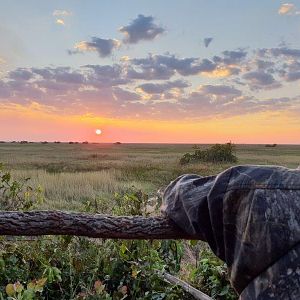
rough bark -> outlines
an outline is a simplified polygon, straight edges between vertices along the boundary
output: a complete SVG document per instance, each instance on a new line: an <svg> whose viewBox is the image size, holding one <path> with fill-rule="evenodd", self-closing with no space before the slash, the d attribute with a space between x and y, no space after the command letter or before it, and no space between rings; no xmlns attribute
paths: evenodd
<svg viewBox="0 0 300 300"><path fill-rule="evenodd" d="M97 214L92 214L74 213L58 211L38 211L24 212L2 211L0 214L0 235L28 236L51 235L69 235L84 236L96 238L127 239L199 239L199 237L190 236L185 233L169 219L161 216L154 217L128 216L121 216L121 217Z"/></svg>

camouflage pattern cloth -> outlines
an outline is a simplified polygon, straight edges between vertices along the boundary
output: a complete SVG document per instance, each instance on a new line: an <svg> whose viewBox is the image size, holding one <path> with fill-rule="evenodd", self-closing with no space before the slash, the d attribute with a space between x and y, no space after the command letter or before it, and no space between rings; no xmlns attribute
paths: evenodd
<svg viewBox="0 0 300 300"><path fill-rule="evenodd" d="M188 233L196 236L200 239L208 242L213 252L228 265L231 284L243 300L256 299L300 299L300 169L294 170L276 166L237 166L229 169L216 176L203 177L196 175L183 175L169 184L164 193L163 211L180 227Z"/></svg>

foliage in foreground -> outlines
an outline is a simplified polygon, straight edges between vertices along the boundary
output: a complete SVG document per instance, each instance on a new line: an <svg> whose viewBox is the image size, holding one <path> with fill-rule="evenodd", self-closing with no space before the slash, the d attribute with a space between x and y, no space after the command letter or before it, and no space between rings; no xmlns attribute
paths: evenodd
<svg viewBox="0 0 300 300"><path fill-rule="evenodd" d="M189 153L184 154L182 158L180 160L180 164L184 165L184 164L196 162L201 162L224 163L232 163L237 162L237 158L234 153L235 149L234 145L231 143L228 143L224 144L216 144L207 149L203 150L202 150L195 146L195 150L193 154Z"/></svg>
<svg viewBox="0 0 300 300"><path fill-rule="evenodd" d="M43 192L41 187L34 188L29 185L28 182L31 178L26 178L22 180L18 181L14 180L9 172L5 171L3 164L0 163L0 210L28 210L34 208L43 202Z"/></svg>
<svg viewBox="0 0 300 300"><path fill-rule="evenodd" d="M13 296L17 299L150 299L186 299L180 289L172 287L162 281L156 271L166 269L173 273L178 267L179 253L175 251L176 247L172 241L159 242L133 241L122 242L109 240L98 242L84 238L54 237L43 239L33 240L29 242L22 240L12 242L2 241L1 252L1 270L0 283L2 296L7 295ZM46 283L29 298L28 293L21 293L20 284L23 288L32 286L32 282L42 282ZM12 286L15 286L15 296L13 292Z"/></svg>
<svg viewBox="0 0 300 300"><path fill-rule="evenodd" d="M207 248L203 248L199 253L199 260L197 268L192 268L190 274L190 281L195 287L208 294L214 299L221 299L232 300L237 299L237 296L233 289L230 285L227 278L227 266L209 250Z"/></svg>
<svg viewBox="0 0 300 300"><path fill-rule="evenodd" d="M158 271L165 271L175 274L180 271L180 266L183 255L183 243L176 241L102 240L65 236L56 237L50 236L41 238L10 238L2 237L0 243L0 299L16 300L57 299L99 300L106 299L151 299L155 300L180 299L192 299L190 295L184 293L180 288L169 285L160 278ZM204 253L198 267L194 267L192 271L194 283L217 299L234 299L229 289L229 285L223 272L214 272L215 269L225 270L223 263L219 261L215 262L211 257ZM2 171L0 175L0 209L31 209L37 202L36 193L27 193L36 190L27 186L26 181L20 183L12 179L10 173ZM115 194L115 200L117 204L113 210L115 214L140 215L147 215L148 196L142 192L134 189L124 194ZM97 211L97 203L87 203L87 210L91 212Z"/></svg>

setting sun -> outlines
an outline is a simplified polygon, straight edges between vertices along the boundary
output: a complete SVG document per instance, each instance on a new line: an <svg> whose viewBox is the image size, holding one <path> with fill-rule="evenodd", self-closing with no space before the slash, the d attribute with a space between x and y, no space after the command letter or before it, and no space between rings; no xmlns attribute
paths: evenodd
<svg viewBox="0 0 300 300"><path fill-rule="evenodd" d="M95 132L98 136L99 135L103 132L99 129L96 129Z"/></svg>

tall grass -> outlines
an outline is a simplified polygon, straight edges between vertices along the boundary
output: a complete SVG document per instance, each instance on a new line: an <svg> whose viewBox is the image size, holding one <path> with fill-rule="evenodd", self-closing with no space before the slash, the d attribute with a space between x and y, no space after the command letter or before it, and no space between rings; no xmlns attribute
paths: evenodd
<svg viewBox="0 0 300 300"><path fill-rule="evenodd" d="M123 192L127 190L132 186L141 189L145 186L137 181L132 181L130 182L122 180L121 170L110 169L94 172L83 172L69 173L65 172L59 173L50 173L44 170L13 170L12 175L17 179L31 177L30 184L34 186L39 185L44 189L45 201L43 208L64 209L80 209L87 200L92 200L96 198L111 199L113 206L113 196L115 192Z"/></svg>
<svg viewBox="0 0 300 300"><path fill-rule="evenodd" d="M16 178L31 177L31 185L41 185L45 192L45 202L42 208L49 209L81 210L85 202L98 198L103 200L106 204L107 213L110 207L114 205L114 192L124 192L132 186L142 190L151 196L156 194L157 189L164 187L172 180L183 173L194 173L204 176L218 173L231 166L234 163L225 163L215 164L207 162L199 162L182 166L178 163L183 154L194 150L193 145L181 145L133 144L111 145L92 144L86 145L50 144L0 144L0 159ZM238 164L274 164L290 167L297 167L300 163L300 146L282 145L272 148L267 148L263 145L236 145L236 154L238 158ZM200 145L197 149L206 149L208 145Z"/></svg>

